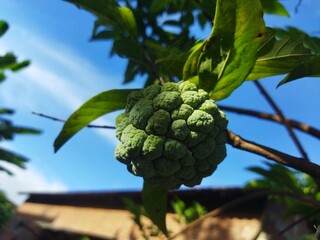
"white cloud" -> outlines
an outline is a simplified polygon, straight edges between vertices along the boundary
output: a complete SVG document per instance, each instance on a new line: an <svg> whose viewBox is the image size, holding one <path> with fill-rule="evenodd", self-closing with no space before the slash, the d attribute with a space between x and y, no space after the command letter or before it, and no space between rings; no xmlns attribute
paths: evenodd
<svg viewBox="0 0 320 240"><path fill-rule="evenodd" d="M121 74L114 76L114 67L102 70L97 68L89 57L84 57L69 46L55 40L47 38L39 33L35 32L30 29L27 30L20 26L16 25L10 29L11 34L0 42L0 52L4 53L12 48L19 57L19 59L31 59L31 65L19 73L19 78L24 80L18 82L16 88L19 89L19 85L25 86L32 85L39 87L56 100L60 102L64 102L65 106L73 111L82 103L95 94L113 88L119 87ZM22 45L20 39L25 39Z"/></svg>
<svg viewBox="0 0 320 240"><path fill-rule="evenodd" d="M43 91L49 96L53 97L55 101L62 103L64 106L70 110L74 110L81 105L83 101L80 94L77 94L71 90L77 88L71 84L65 79L57 74L47 69L37 65L33 65L24 71L23 75L27 77L26 81L30 84L34 84L35 86L39 88Z"/></svg>
<svg viewBox="0 0 320 240"><path fill-rule="evenodd" d="M87 100L100 92L107 90L105 87L112 88L117 88L116 84L121 82L116 80L121 76L114 76L107 71L103 72L99 69L89 60L85 58L66 45L45 37L38 33L28 31L16 25L11 29L15 36L21 36L13 39L8 38L7 41L2 41L1 46L7 49L16 49L15 46L18 46L17 55L22 56L22 59L27 58L31 59L32 64L17 75L16 74L10 75L10 80L0 88L0 97L6 105L12 106L39 112L46 114L56 114L58 118L62 115L67 116L78 108ZM100 136L107 137L109 141L115 142L113 131L95 129ZM108 118L98 119L97 124L108 125L114 125ZM23 46L15 39L25 39ZM114 69L109 69L110 72L114 72Z"/></svg>
<svg viewBox="0 0 320 240"><path fill-rule="evenodd" d="M0 172L0 189L3 190L11 201L18 205L24 202L28 196L27 194L22 194L20 193L41 192L63 192L67 191L67 187L57 179L49 179L40 172L33 166L28 166L27 169L21 169L13 165L2 162L0 164L8 169L14 173L14 176L10 176L4 172Z"/></svg>

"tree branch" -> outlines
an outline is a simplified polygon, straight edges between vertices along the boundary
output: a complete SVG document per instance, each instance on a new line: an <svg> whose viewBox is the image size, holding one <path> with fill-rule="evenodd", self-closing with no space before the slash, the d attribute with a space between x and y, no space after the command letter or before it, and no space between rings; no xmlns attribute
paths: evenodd
<svg viewBox="0 0 320 240"><path fill-rule="evenodd" d="M264 157L268 159L300 171L306 173L315 178L319 180L320 178L320 166L311 162L309 162L302 158L295 157L290 155L268 147L260 144L255 143L251 141L246 140L235 134L229 130L228 133L228 139L227 143L235 148L256 154Z"/></svg>
<svg viewBox="0 0 320 240"><path fill-rule="evenodd" d="M189 230L196 227L201 224L204 220L210 217L214 217L218 216L227 210L233 207L237 206L246 202L253 199L266 196L275 195L286 196L294 198L303 202L306 202L315 206L316 206L320 207L320 202L310 197L302 195L302 194L295 193L282 191L268 190L261 190L263 191L258 191L236 199L232 201L227 203L203 216L193 222L189 224L179 232L170 237L170 239L173 239L180 235L184 234L185 233Z"/></svg>
<svg viewBox="0 0 320 240"><path fill-rule="evenodd" d="M235 113L247 115L255 117L262 119L273 121L279 123L283 123L283 122L280 116L262 112L246 109L235 107L231 107L227 106L219 105L219 108L224 111L233 112ZM320 130L313 127L307 124L291 119L286 118L285 120L294 128L320 139Z"/></svg>
<svg viewBox="0 0 320 240"><path fill-rule="evenodd" d="M237 135L232 132L233 131L228 130L228 139L227 143L235 148L256 154L264 157L268 159L300 171L308 174L312 176L317 179L320 179L320 166L311 162L301 161L305 159L295 157L279 151L244 139ZM66 122L64 120L50 116L41 113L31 112L38 116L46 118L52 120L62 122ZM96 128L115 129L115 126L88 125L87 127Z"/></svg>
<svg viewBox="0 0 320 240"><path fill-rule="evenodd" d="M282 235L293 227L300 223L317 214L320 212L320 208L319 208L314 211L306 215L305 215L292 223L279 232L278 231L278 236L281 236Z"/></svg>
<svg viewBox="0 0 320 240"><path fill-rule="evenodd" d="M54 117L40 113L34 112L32 112L32 114L42 117L55 121L61 122L65 123L66 122L65 120ZM92 128L98 128L111 129L115 129L115 127L113 126L97 125L92 125L90 124L85 127Z"/></svg>
<svg viewBox="0 0 320 240"><path fill-rule="evenodd" d="M280 109L260 83L258 81L254 81L254 83L261 93L279 116L287 129L290 135L296 146L300 152L305 161L309 161L308 156L299 140L293 130L289 122L288 122Z"/></svg>

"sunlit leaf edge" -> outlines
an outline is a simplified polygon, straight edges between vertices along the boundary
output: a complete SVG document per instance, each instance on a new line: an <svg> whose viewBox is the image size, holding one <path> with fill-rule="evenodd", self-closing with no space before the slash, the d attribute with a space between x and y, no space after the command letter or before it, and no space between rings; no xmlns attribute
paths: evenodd
<svg viewBox="0 0 320 240"><path fill-rule="evenodd" d="M129 93L136 89L116 89L103 92L95 96L86 102L68 118L58 136L55 140L54 145L54 151L56 152L72 137L83 128L87 126L91 122L101 116L114 111L120 110L125 108L126 104L126 100Z"/></svg>

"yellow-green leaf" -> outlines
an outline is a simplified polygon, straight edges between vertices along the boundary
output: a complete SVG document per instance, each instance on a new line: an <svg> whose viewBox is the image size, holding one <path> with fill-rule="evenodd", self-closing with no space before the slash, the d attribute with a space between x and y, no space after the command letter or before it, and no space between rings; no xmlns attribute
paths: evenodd
<svg viewBox="0 0 320 240"><path fill-rule="evenodd" d="M92 13L96 15L100 20L102 22L106 23L107 26L119 31L125 32L129 34L130 36L135 37L137 36L137 30L136 21L132 12L130 8L124 7L119 6L118 2L114 0L93 0L95 1L89 0L65 0L74 4L79 7L83 8Z"/></svg>
<svg viewBox="0 0 320 240"><path fill-rule="evenodd" d="M286 83L296 80L300 78L307 77L319 77L320 75L320 55L319 55L306 60L305 62L294 69L277 85L280 86Z"/></svg>
<svg viewBox="0 0 320 240"><path fill-rule="evenodd" d="M277 15L279 16L290 17L290 15L289 13L283 5L277 0L263 0L261 1L263 9L265 13Z"/></svg>
<svg viewBox="0 0 320 240"><path fill-rule="evenodd" d="M264 37L265 27L263 19L263 12L261 4L259 0L218 0L217 4L213 30L210 36L206 41L203 53L199 60L199 86L209 92L212 99L219 100L226 98L237 88L242 84L253 67L257 57L257 51Z"/></svg>
<svg viewBox="0 0 320 240"><path fill-rule="evenodd" d="M101 116L114 111L124 109L126 105L126 100L128 95L133 89L121 89L119 90L110 90L99 94L95 96L86 102L76 111L71 115L65 123L61 131L56 139L54 143L54 149L56 153L61 147L63 145L80 130L85 127L91 122Z"/></svg>

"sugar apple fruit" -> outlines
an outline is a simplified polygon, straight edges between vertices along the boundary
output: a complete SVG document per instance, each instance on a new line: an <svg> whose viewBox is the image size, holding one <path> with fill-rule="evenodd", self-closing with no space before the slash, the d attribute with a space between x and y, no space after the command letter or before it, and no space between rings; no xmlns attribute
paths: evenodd
<svg viewBox="0 0 320 240"><path fill-rule="evenodd" d="M169 82L162 85L155 84L143 89L129 94L125 111L116 118L116 136L120 141L115 151L116 159L127 166L128 170L134 175L143 177L146 182L157 184L168 189L176 189L183 185L190 187L200 184L203 178L212 174L226 155L226 145L227 136L226 129L228 121L226 116L209 97L207 92L198 88L195 84L187 82L174 83Z"/></svg>

